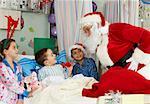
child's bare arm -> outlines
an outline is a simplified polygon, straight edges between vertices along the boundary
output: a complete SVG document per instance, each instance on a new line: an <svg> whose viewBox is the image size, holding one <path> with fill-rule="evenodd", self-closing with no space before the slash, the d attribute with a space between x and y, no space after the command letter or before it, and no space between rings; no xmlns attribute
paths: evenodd
<svg viewBox="0 0 150 104"><path fill-rule="evenodd" d="M67 67L68 71L68 77L71 77L72 73L73 65L69 66L71 67Z"/></svg>

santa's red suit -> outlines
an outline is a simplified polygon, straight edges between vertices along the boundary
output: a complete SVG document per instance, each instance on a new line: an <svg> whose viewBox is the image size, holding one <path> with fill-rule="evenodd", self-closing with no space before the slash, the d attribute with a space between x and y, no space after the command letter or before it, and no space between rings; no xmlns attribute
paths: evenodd
<svg viewBox="0 0 150 104"><path fill-rule="evenodd" d="M123 23L114 23L109 25L104 19L103 15L99 12L95 12L97 13L90 13L85 15L81 20L81 26L83 27L88 25L92 25L91 32L92 32L91 36L85 36L85 45L83 40L83 44L88 47L89 46L89 51L95 50L95 46L99 44L98 48L97 49L97 53L96 53L102 65L107 66L111 66L111 68L104 74L102 76L99 83L97 83L93 84L92 89L83 89L83 96L96 97L104 95L104 93L106 93L110 90L115 90L113 91L119 90L123 93L150 93L150 61L150 32L142 28L134 26L129 24ZM121 65L121 61L126 62L128 62L123 65ZM89 42L92 41L92 43Z"/></svg>

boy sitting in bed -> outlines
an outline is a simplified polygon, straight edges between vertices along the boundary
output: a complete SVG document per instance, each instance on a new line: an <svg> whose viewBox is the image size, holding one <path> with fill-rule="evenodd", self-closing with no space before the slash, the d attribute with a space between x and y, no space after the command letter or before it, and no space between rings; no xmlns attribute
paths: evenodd
<svg viewBox="0 0 150 104"><path fill-rule="evenodd" d="M70 47L70 54L71 58L75 61L75 65L73 66L72 73L73 76L78 74L82 74L87 77L92 77L96 79L97 80L99 80L99 76L96 65L95 61L91 58L89 58L85 57L86 52L84 51L86 51L84 46L80 43L77 43L73 45Z"/></svg>
<svg viewBox="0 0 150 104"><path fill-rule="evenodd" d="M70 76L72 71L72 66L67 67L67 69L69 69L67 74L67 70L66 72L64 67L63 69L63 66L60 64L56 64L56 55L51 51L53 50L46 48L44 48L40 50L35 54L35 59L38 64L42 66L44 66L39 70L38 75L38 79L41 81L50 76L61 77L64 79Z"/></svg>

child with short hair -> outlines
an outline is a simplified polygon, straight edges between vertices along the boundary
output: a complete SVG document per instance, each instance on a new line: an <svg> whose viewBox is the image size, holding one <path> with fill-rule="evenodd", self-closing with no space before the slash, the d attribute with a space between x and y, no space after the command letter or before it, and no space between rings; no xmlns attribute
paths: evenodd
<svg viewBox="0 0 150 104"><path fill-rule="evenodd" d="M75 44L70 48L70 52L71 58L75 61L75 65L73 66L72 73L73 76L77 74L82 74L87 77L93 77L97 80L99 80L97 68L95 62L92 58L89 58L85 57L85 52L86 54L85 49L85 48L81 43L77 43Z"/></svg>
<svg viewBox="0 0 150 104"><path fill-rule="evenodd" d="M11 39L5 39L0 42L0 52L2 56L3 54L3 60L1 57L0 68L0 101L1 101L7 104L23 104L23 97L31 96L32 94L32 92L29 92L24 88L23 79L21 67L14 61L17 57L18 55L18 51L17 46L15 40Z"/></svg>
<svg viewBox="0 0 150 104"><path fill-rule="evenodd" d="M58 76L63 78L63 79L67 77L71 75L71 68L70 66L70 70L67 71L69 72L68 75L67 72L65 70L61 64L56 64L56 55L51 51L53 50L46 48L44 48L40 50L35 54L35 59L38 64L42 66L43 66L40 70L39 68L38 77L40 81L41 81L50 76ZM66 77L66 73L67 75Z"/></svg>

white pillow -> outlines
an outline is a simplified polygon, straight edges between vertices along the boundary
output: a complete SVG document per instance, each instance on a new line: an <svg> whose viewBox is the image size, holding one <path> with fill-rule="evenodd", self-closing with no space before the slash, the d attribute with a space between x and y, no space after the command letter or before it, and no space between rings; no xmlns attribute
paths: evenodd
<svg viewBox="0 0 150 104"><path fill-rule="evenodd" d="M35 59L35 56L33 55L18 55L18 58L17 56L16 61L18 61L22 59L23 58Z"/></svg>

